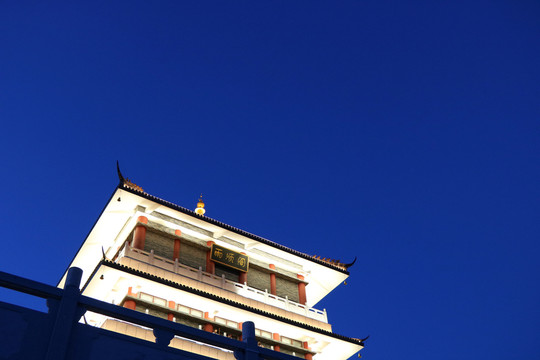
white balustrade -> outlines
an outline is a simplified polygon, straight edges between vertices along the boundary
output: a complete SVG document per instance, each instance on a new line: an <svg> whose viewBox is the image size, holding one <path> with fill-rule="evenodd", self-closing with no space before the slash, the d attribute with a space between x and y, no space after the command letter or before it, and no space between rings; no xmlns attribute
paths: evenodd
<svg viewBox="0 0 540 360"><path fill-rule="evenodd" d="M223 274L221 277L202 271L202 267L195 269L180 263L177 260L173 261L154 254L153 250L149 253L142 250L130 247L128 243L120 253L120 257L126 257L141 261L185 277L192 279L226 290L233 292L254 300L260 301L266 304L278 307L292 312L301 315L327 323L327 317L326 310L321 311L317 309L308 307L290 300L286 297L284 298L268 293L268 290L263 291L253 288L246 284L239 283L226 279Z"/></svg>

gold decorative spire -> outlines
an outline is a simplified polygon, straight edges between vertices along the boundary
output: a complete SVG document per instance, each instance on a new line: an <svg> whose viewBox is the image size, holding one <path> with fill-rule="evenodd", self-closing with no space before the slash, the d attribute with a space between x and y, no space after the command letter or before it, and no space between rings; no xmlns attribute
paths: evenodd
<svg viewBox="0 0 540 360"><path fill-rule="evenodd" d="M197 208L193 211L199 215L204 215L206 211L204 208L205 205L202 199L202 195L201 193L199 200L197 204Z"/></svg>

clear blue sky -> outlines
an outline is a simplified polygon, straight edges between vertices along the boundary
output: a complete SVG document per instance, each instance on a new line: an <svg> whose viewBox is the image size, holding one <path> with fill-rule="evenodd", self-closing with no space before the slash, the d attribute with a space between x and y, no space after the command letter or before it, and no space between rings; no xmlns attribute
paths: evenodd
<svg viewBox="0 0 540 360"><path fill-rule="evenodd" d="M80 2L0 1L0 121L2 257L0 269L47 283L56 284L117 184L115 161L119 159L125 175L152 194L192 209L202 191L211 217L304 252L349 261L358 256L349 281L317 306L327 308L336 332L353 337L371 336L362 352L365 360L540 359L539 177L540 173L540 4L536 1L340 1L103 1ZM16 296L2 291L4 299Z"/></svg>

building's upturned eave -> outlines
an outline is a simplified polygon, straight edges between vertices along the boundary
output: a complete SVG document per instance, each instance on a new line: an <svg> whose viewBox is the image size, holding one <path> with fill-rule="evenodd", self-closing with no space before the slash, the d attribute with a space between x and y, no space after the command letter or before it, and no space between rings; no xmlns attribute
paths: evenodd
<svg viewBox="0 0 540 360"><path fill-rule="evenodd" d="M100 266L105 266L149 280L184 291L232 306L241 309L286 323L325 335L360 346L364 346L364 344L361 340L344 336L293 320L274 314L228 299L197 289L184 285L138 270L107 260L101 260L83 288L83 291L90 282Z"/></svg>
<svg viewBox="0 0 540 360"><path fill-rule="evenodd" d="M240 229L203 215L199 215L193 211L170 202L141 191L135 190L121 183L118 187L120 189L167 207L211 224L235 233L241 235L286 252L318 264L347 275L351 275L348 271L324 261L318 259L290 248L281 245L269 240Z"/></svg>

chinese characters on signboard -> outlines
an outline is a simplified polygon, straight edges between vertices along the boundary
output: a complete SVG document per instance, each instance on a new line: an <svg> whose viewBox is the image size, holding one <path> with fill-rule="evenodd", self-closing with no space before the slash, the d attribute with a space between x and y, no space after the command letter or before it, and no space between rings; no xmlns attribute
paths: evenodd
<svg viewBox="0 0 540 360"><path fill-rule="evenodd" d="M213 244L211 250L211 260L232 268L245 272L249 271L248 270L249 260L248 256L239 253L225 248L215 244Z"/></svg>

